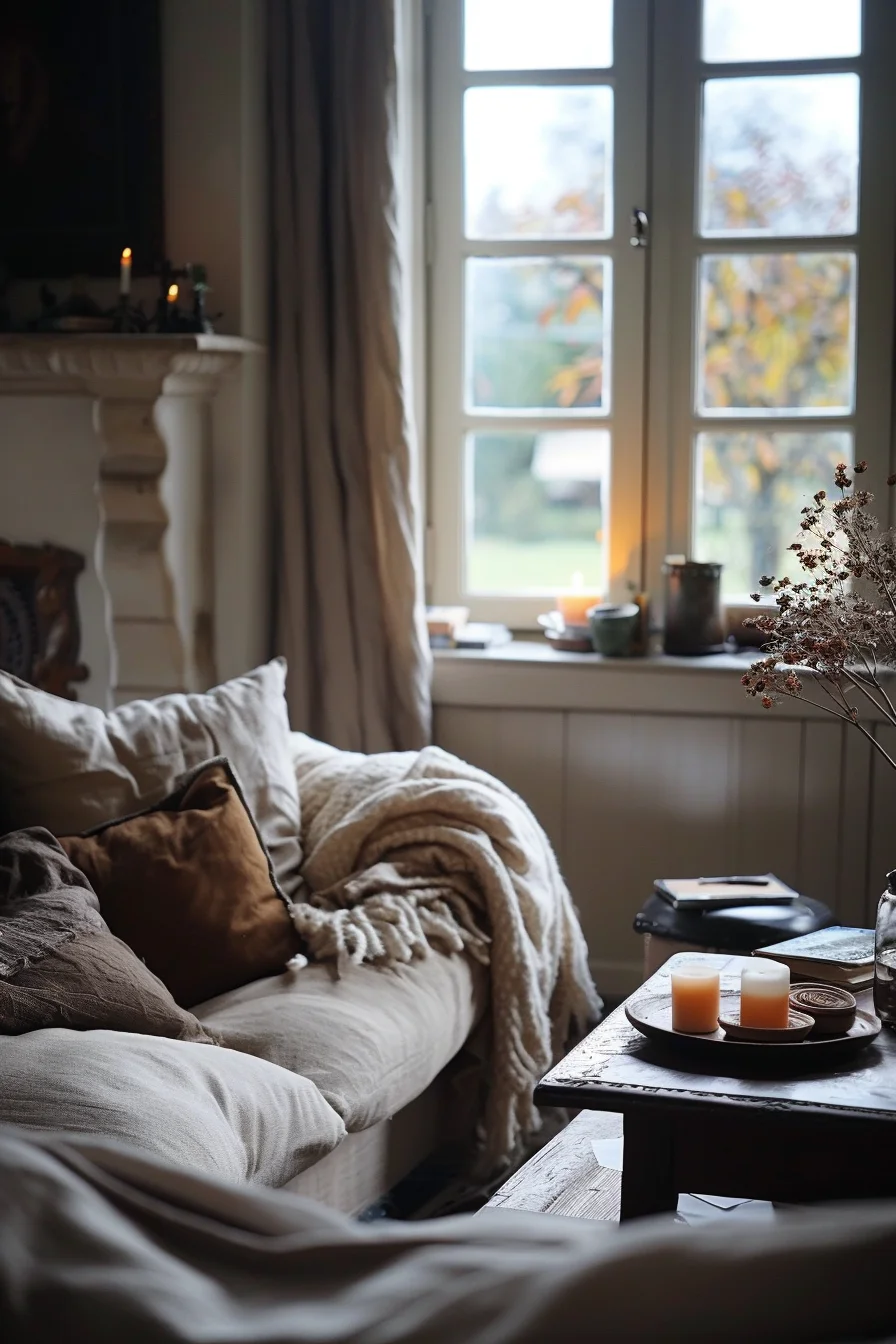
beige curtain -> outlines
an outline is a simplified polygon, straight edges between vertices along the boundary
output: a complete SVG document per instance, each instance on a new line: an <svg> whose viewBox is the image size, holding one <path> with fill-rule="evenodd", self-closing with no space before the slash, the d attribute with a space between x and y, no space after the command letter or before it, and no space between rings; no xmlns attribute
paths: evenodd
<svg viewBox="0 0 896 1344"><path fill-rule="evenodd" d="M287 692L293 726L345 749L368 751L415 748L429 740L429 665L423 620L410 398L400 344L402 288L396 202L397 154L396 0L268 0L268 85L271 227L271 434L273 481L273 651L287 655L289 670Z"/></svg>

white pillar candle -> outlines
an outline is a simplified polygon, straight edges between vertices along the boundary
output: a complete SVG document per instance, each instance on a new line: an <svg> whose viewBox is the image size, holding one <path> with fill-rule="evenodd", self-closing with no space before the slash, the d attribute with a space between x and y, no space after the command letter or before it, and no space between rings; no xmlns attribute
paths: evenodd
<svg viewBox="0 0 896 1344"><path fill-rule="evenodd" d="M131 282L132 252L131 248L127 247L123 251L121 255L120 266L120 295L127 296L130 292Z"/></svg>
<svg viewBox="0 0 896 1344"><path fill-rule="evenodd" d="M683 963L671 972L672 1010L672 1030L695 1034L706 1034L717 1030L720 1008L720 979L718 970L704 963L695 961Z"/></svg>
<svg viewBox="0 0 896 1344"><path fill-rule="evenodd" d="M789 1014L790 969L782 963L759 958L754 964L742 972L741 987L740 1021L742 1026L765 1028L782 1028L788 1026Z"/></svg>

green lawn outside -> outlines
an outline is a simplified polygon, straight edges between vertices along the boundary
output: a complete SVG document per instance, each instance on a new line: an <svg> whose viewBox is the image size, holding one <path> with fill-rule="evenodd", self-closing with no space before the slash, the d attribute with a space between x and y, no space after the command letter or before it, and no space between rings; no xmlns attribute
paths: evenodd
<svg viewBox="0 0 896 1344"><path fill-rule="evenodd" d="M495 593L522 594L543 592L552 595L569 587L572 574L578 571L582 573L586 590L601 591L603 586L602 546L591 540L566 541L556 540L527 543L494 538L479 538L470 545L467 558L467 589L473 593Z"/></svg>

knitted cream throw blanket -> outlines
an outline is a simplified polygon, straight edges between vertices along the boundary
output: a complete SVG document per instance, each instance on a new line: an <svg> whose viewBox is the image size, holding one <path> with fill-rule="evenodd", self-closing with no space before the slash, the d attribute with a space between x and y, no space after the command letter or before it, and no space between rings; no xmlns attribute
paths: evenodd
<svg viewBox="0 0 896 1344"><path fill-rule="evenodd" d="M305 891L292 910L293 920L315 958L389 966L438 952L467 954L490 967L492 1036L485 1124L485 1158L493 1167L510 1158L522 1138L538 1129L539 1119L532 1101L532 1089L574 1031L594 1022L602 1008L588 971L587 950L576 914L547 837L524 802L500 782L438 748L368 756L334 750L298 733L292 737L301 804Z"/></svg>

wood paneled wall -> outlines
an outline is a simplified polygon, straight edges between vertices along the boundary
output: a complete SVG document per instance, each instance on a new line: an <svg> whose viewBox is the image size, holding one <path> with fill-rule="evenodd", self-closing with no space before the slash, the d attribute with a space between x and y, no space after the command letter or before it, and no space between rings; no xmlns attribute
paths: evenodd
<svg viewBox="0 0 896 1344"><path fill-rule="evenodd" d="M434 734L437 744L499 777L526 800L552 840L581 915L599 988L612 993L626 993L640 983L641 947L631 921L658 876L773 871L800 890L829 903L842 923L871 925L886 871L896 865L896 775L854 728L820 717L789 718L783 706L766 715L752 703L729 715L569 710L443 703L437 693ZM896 750L896 731L880 728L890 751Z"/></svg>

